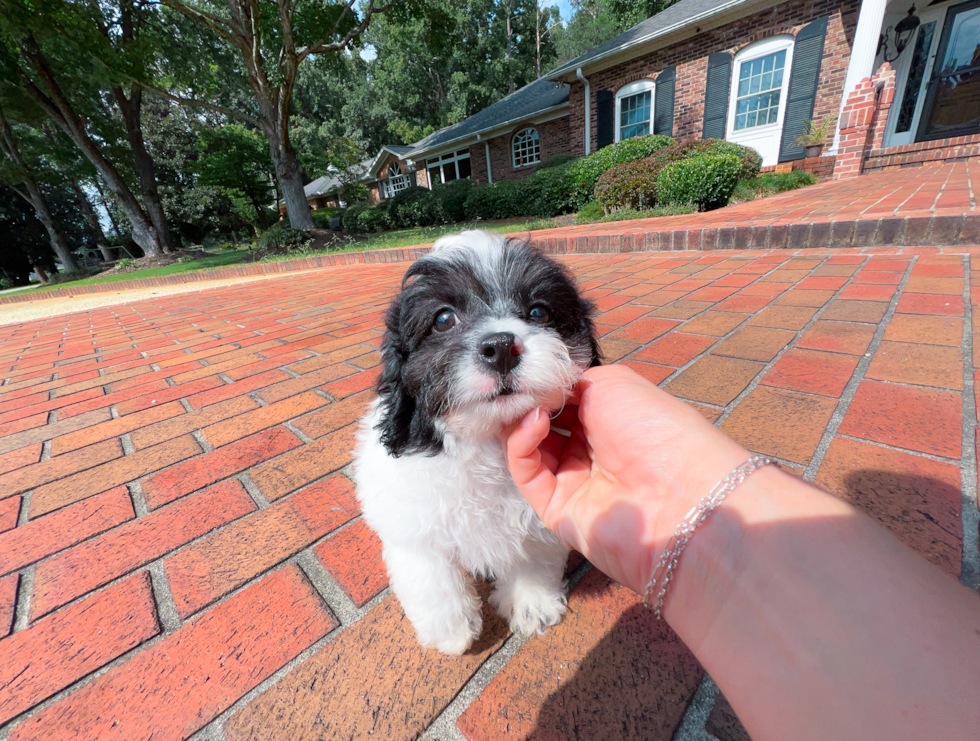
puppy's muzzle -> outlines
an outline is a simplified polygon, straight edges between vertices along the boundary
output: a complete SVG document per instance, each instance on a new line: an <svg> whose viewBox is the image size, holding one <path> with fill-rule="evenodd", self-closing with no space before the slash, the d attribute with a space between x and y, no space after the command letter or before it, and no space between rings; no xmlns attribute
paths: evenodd
<svg viewBox="0 0 980 741"><path fill-rule="evenodd" d="M487 336L482 339L478 349L478 353L486 368L502 376L508 375L520 363L523 346L522 342L512 332L499 332Z"/></svg>

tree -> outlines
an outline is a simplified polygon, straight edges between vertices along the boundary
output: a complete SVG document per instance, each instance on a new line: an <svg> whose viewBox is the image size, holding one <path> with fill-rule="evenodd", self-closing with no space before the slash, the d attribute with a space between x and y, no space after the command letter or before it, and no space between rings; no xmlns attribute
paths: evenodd
<svg viewBox="0 0 980 741"><path fill-rule="evenodd" d="M564 64L613 38L623 30L619 18L612 9L611 0L570 0L575 11L566 25L555 27L551 35L556 51L556 55L553 66Z"/></svg>
<svg viewBox="0 0 980 741"><path fill-rule="evenodd" d="M77 265L59 226L52 215L45 198L29 167L22 157L9 122L0 111L0 149L7 158L9 165L4 174L10 188L32 206L38 218L47 232L51 247L67 272L76 272Z"/></svg>
<svg viewBox="0 0 980 741"><path fill-rule="evenodd" d="M676 3L679 0L608 0L610 10L623 30L630 28Z"/></svg>
<svg viewBox="0 0 980 741"><path fill-rule="evenodd" d="M217 110L250 123L266 135L279 186L287 206L291 227L307 231L314 227L303 189L302 170L290 137L293 98L300 66L311 56L343 53L357 43L375 14L393 9L404 13L415 7L415 0L407 0L380 8L371 0L359 12L354 9L355 1L312 0L302 3L284 0L263 4L256 0L161 0L163 4L200 28L207 28L227 48L235 52L237 62L235 72L254 95L254 113L216 105L210 101L168 91L169 96L183 103ZM202 87L200 82L184 78L184 83L192 92Z"/></svg>
<svg viewBox="0 0 980 741"><path fill-rule="evenodd" d="M30 4L11 0L0 0L0 16L4 21L0 35L0 66L7 93L29 100L66 134L97 171L132 226L133 238L147 255L155 255L169 249L169 232L156 189L153 163L143 144L141 125L142 94L137 78L146 77L148 61L154 46L143 37L155 14L150 1L134 0L70 2L63 0L39 0ZM119 161L115 125L110 100L116 104L129 140L129 163ZM134 172L139 182L142 199L136 197L124 171Z"/></svg>
<svg viewBox="0 0 980 741"><path fill-rule="evenodd" d="M268 207L274 174L269 165L267 146L261 134L240 124L229 124L223 127L203 129L198 140L199 155L195 167L199 182L204 185L221 187L228 195L246 200L253 210L255 216L249 219L254 225L261 227L266 225L271 216Z"/></svg>

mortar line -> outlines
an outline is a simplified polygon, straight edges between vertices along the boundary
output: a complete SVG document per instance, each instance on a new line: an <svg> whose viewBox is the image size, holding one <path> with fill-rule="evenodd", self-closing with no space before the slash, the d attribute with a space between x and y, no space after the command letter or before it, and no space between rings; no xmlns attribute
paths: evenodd
<svg viewBox="0 0 980 741"><path fill-rule="evenodd" d="M419 741L467 741L456 725L458 719L529 639L534 637L513 632L497 650L485 660L462 686L452 699L434 719L419 737ZM590 562L584 560L568 578L567 592L569 596L582 578L593 568Z"/></svg>
<svg viewBox="0 0 980 741"><path fill-rule="evenodd" d="M905 287L917 262L918 256L913 254L909 263L872 338L870 345L858 363L837 403L836 407L805 472L804 479L809 482L813 482L842 421L882 341L888 326L895 313Z"/></svg>
<svg viewBox="0 0 980 741"><path fill-rule="evenodd" d="M971 255L964 255L964 314L962 347L963 355L963 389L961 483L962 552L960 581L963 585L976 592L980 586L980 514L977 498L977 413L975 391L973 356L973 334L970 277Z"/></svg>

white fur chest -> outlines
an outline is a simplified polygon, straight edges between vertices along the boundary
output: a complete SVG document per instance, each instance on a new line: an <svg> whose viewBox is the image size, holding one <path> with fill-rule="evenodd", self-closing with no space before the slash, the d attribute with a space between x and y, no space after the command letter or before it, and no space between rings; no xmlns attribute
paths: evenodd
<svg viewBox="0 0 980 741"><path fill-rule="evenodd" d="M379 534L386 546L423 543L429 548L451 558L472 573L485 575L498 573L525 555L525 538L550 537L514 484L505 466L502 449L496 440L477 445L461 442L447 435L443 452L433 456L418 454L395 458L387 454L374 429L375 413L369 413L362 425L355 466L358 494L366 522Z"/></svg>

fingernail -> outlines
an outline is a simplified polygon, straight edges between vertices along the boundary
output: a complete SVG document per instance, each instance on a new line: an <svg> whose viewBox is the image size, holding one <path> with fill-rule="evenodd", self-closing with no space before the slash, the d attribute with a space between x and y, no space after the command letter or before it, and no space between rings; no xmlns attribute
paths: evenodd
<svg viewBox="0 0 980 741"><path fill-rule="evenodd" d="M526 427L531 426L537 422L540 417L541 411L541 407L536 407L532 415L531 413L528 413L522 421L521 424L522 427Z"/></svg>

